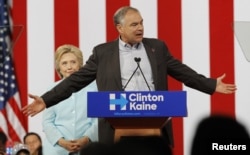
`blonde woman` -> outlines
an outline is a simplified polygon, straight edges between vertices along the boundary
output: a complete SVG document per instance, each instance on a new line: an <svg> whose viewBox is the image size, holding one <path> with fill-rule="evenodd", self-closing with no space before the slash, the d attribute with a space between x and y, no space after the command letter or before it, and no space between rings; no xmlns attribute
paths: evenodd
<svg viewBox="0 0 250 155"><path fill-rule="evenodd" d="M96 86L95 81L79 91L74 93L67 99L62 101L58 104L52 107L45 110L43 114L43 130L46 136L43 146L44 150L43 151L45 155L66 155L70 154L75 155L79 154L79 150L91 141L98 141L98 130L97 128L98 124L97 118L87 118L87 91L98 91ZM63 45L58 47L55 54L55 68L58 74L61 78L61 80L56 82L52 87L59 83L63 80L68 77L72 74L80 69L83 65L83 57L82 53L79 48L73 45Z"/></svg>

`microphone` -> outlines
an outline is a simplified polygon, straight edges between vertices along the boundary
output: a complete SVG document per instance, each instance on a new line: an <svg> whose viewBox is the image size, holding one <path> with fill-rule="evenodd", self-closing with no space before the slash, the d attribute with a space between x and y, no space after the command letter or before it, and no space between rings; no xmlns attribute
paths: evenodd
<svg viewBox="0 0 250 155"><path fill-rule="evenodd" d="M140 57L135 57L134 59L137 64L137 68L139 68L139 69L142 74L144 80L149 90L150 92L151 90L146 79L142 70L139 63L140 63L141 59Z"/></svg>
<svg viewBox="0 0 250 155"><path fill-rule="evenodd" d="M141 60L141 58L140 57L136 57L134 58L135 62L139 63ZM139 65L139 64L138 63L138 65Z"/></svg>

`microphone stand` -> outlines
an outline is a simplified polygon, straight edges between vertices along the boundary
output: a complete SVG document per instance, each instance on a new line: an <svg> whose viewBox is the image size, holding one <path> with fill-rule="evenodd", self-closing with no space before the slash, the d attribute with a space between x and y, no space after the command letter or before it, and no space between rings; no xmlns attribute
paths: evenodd
<svg viewBox="0 0 250 155"><path fill-rule="evenodd" d="M124 91L125 89L126 88L128 84L131 80L137 70L138 70L139 66L138 65L132 74L127 82L123 88Z"/></svg>
<svg viewBox="0 0 250 155"><path fill-rule="evenodd" d="M137 68L139 68L139 69L142 74L144 80L149 90L150 92L151 90L147 81L144 75L144 73L143 73L139 63L140 63L141 59L142 58L139 58L135 57L134 60L135 60L137 64Z"/></svg>

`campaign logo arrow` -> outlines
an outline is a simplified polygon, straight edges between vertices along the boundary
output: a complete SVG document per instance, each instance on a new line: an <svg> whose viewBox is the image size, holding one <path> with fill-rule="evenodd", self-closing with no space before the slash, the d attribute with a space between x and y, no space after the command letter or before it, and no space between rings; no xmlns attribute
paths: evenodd
<svg viewBox="0 0 250 155"><path fill-rule="evenodd" d="M127 98L124 98L120 93L120 99L110 99L110 104L120 105L121 110L128 102L126 99Z"/></svg>

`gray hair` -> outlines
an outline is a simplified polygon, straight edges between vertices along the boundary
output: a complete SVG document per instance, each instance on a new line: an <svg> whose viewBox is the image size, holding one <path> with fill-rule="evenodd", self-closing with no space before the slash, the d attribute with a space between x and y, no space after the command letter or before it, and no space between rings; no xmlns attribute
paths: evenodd
<svg viewBox="0 0 250 155"><path fill-rule="evenodd" d="M119 24L123 24L124 20L123 22L124 17L127 13L127 12L131 10L137 12L139 12L139 10L133 7L129 6L125 6L123 7L122 7L116 11L113 17L113 20L115 25Z"/></svg>

